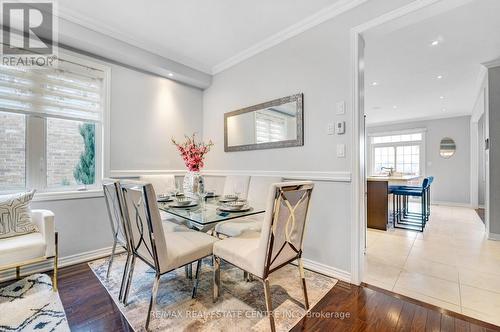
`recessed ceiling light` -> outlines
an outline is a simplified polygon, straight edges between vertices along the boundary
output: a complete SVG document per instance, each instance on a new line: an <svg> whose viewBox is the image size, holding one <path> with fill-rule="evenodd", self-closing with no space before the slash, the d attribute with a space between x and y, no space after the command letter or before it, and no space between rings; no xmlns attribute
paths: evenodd
<svg viewBox="0 0 500 332"><path fill-rule="evenodd" d="M442 100L446 97L443 96L438 97Z"/></svg>
<svg viewBox="0 0 500 332"><path fill-rule="evenodd" d="M371 84L371 86L377 86L380 84L376 81L373 81Z"/></svg>
<svg viewBox="0 0 500 332"><path fill-rule="evenodd" d="M175 75L172 73L168 73L169 78L170 77L173 77Z"/></svg>
<svg viewBox="0 0 500 332"><path fill-rule="evenodd" d="M443 77L443 75L439 75L435 78L440 79L444 78Z"/></svg>
<svg viewBox="0 0 500 332"><path fill-rule="evenodd" d="M397 109L397 106L395 105L394 104L393 109Z"/></svg>
<svg viewBox="0 0 500 332"><path fill-rule="evenodd" d="M442 42L443 44L444 38L441 36L437 36L437 38L436 38L432 40L431 40L429 45L432 47L434 47L440 45Z"/></svg>
<svg viewBox="0 0 500 332"><path fill-rule="evenodd" d="M443 113L444 111L448 111L447 110L446 108L442 108Z"/></svg>

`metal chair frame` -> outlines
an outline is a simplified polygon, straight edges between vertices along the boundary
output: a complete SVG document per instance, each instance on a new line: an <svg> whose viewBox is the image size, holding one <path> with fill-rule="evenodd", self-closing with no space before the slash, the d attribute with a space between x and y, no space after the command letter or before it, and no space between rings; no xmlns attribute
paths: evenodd
<svg viewBox="0 0 500 332"><path fill-rule="evenodd" d="M285 202L286 207L290 210L290 215L287 222L287 226L291 219L295 218L294 212L296 207L306 198L308 199L305 215L307 221L309 205L313 187L313 185L308 185L288 186L277 188L274 199L274 205L272 214L271 231L267 247L267 256L265 261L264 274L262 278L252 275L263 283L266 306L266 314L269 316L271 331L276 331L273 313L270 285L268 277L272 273L278 270L284 266L296 260L300 276L304 299L304 306L307 311L309 308L309 303L302 259L303 241L306 223L304 220L304 225L301 231L301 240L300 247L296 248L287 239L273 257L273 251L275 243L274 227L279 216L281 201ZM216 302L220 294L220 270L221 258L214 255L213 301ZM287 244L289 245L296 254L294 257L286 261L275 267L271 267ZM292 207L284 192L293 191L302 191L303 189L305 192L293 207ZM251 272L245 271L248 275Z"/></svg>
<svg viewBox="0 0 500 332"><path fill-rule="evenodd" d="M139 228L141 237L137 242L134 238L132 230L132 220L129 212L129 207L126 199L124 199L125 222L127 230L131 251L130 260L127 256L126 268L127 272L127 276L124 288L123 301L124 306L128 304L128 296L130 289L136 258L138 258L151 268L155 270L155 277L152 290L145 327L148 331L151 318L151 313L153 309L153 305L157 302L157 295L161 276L177 269L173 268L167 271L161 272L157 249L151 217L151 210L149 204L149 197L144 185L140 184L143 186L141 190L144 203L146 222L148 229L146 230ZM197 262L195 277L192 293L192 298L195 298L199 282L199 274L201 267L203 258L189 262L186 266L190 267L192 263ZM138 251L141 246L145 246L150 255L153 260L154 264L152 264ZM134 204L134 209L136 210L135 221L142 224L141 217L138 212L139 206ZM131 188L138 185L132 185L122 186L122 192L124 197ZM147 245L143 238L148 235L151 247ZM148 234L143 234L144 230Z"/></svg>

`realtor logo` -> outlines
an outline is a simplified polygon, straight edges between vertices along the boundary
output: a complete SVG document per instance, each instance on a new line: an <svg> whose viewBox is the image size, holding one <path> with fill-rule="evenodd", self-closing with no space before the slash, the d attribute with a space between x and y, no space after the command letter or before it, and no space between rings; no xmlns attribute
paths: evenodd
<svg viewBox="0 0 500 332"><path fill-rule="evenodd" d="M36 66L41 67L48 66L52 67L57 57L55 53L56 49L56 31L55 27L57 20L54 16L54 3L45 1L41 2L14 2L2 1L2 17L3 21L2 32L2 64L12 66Z"/></svg>

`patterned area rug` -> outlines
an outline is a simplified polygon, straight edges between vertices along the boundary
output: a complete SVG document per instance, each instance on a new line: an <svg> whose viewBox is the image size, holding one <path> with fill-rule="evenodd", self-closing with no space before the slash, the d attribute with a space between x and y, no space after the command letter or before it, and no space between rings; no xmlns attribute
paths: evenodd
<svg viewBox="0 0 500 332"><path fill-rule="evenodd" d="M196 299L191 299L193 280L186 279L183 267L177 270L162 276L158 293L158 304L154 307L150 326L151 330L172 331L269 331L269 321L265 314L266 310L262 283L258 280L247 282L243 281L243 272L232 265L221 263L221 295L217 303L212 303L212 274L211 259L205 259L202 265L198 290ZM107 258L91 262L89 265L108 292L135 331L143 331L155 272L138 259L129 296L129 303L126 307L117 301L123 268L126 255L116 256L108 281L106 280ZM298 268L292 265L288 265L270 276L270 280L273 305L277 330L288 331L307 313L303 306L303 297ZM336 284L337 280L306 270L306 280L310 305L311 308Z"/></svg>
<svg viewBox="0 0 500 332"><path fill-rule="evenodd" d="M70 331L61 301L57 292L53 292L51 278L44 274L35 274L0 289L0 331L38 331L42 332L49 331L59 332L66 331Z"/></svg>

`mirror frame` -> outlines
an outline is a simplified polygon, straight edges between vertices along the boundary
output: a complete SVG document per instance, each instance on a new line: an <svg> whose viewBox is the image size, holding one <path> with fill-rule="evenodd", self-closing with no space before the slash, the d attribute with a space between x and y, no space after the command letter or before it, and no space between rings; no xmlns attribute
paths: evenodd
<svg viewBox="0 0 500 332"><path fill-rule="evenodd" d="M268 149L294 147L304 145L304 131L303 105L304 97L302 92L297 94L288 96L252 106L230 112L224 114L224 151L227 152L244 151ZM291 102L296 102L297 131L297 135L296 139L273 142L249 144L234 146L228 146L228 140L227 119L232 116L256 111L282 105Z"/></svg>

